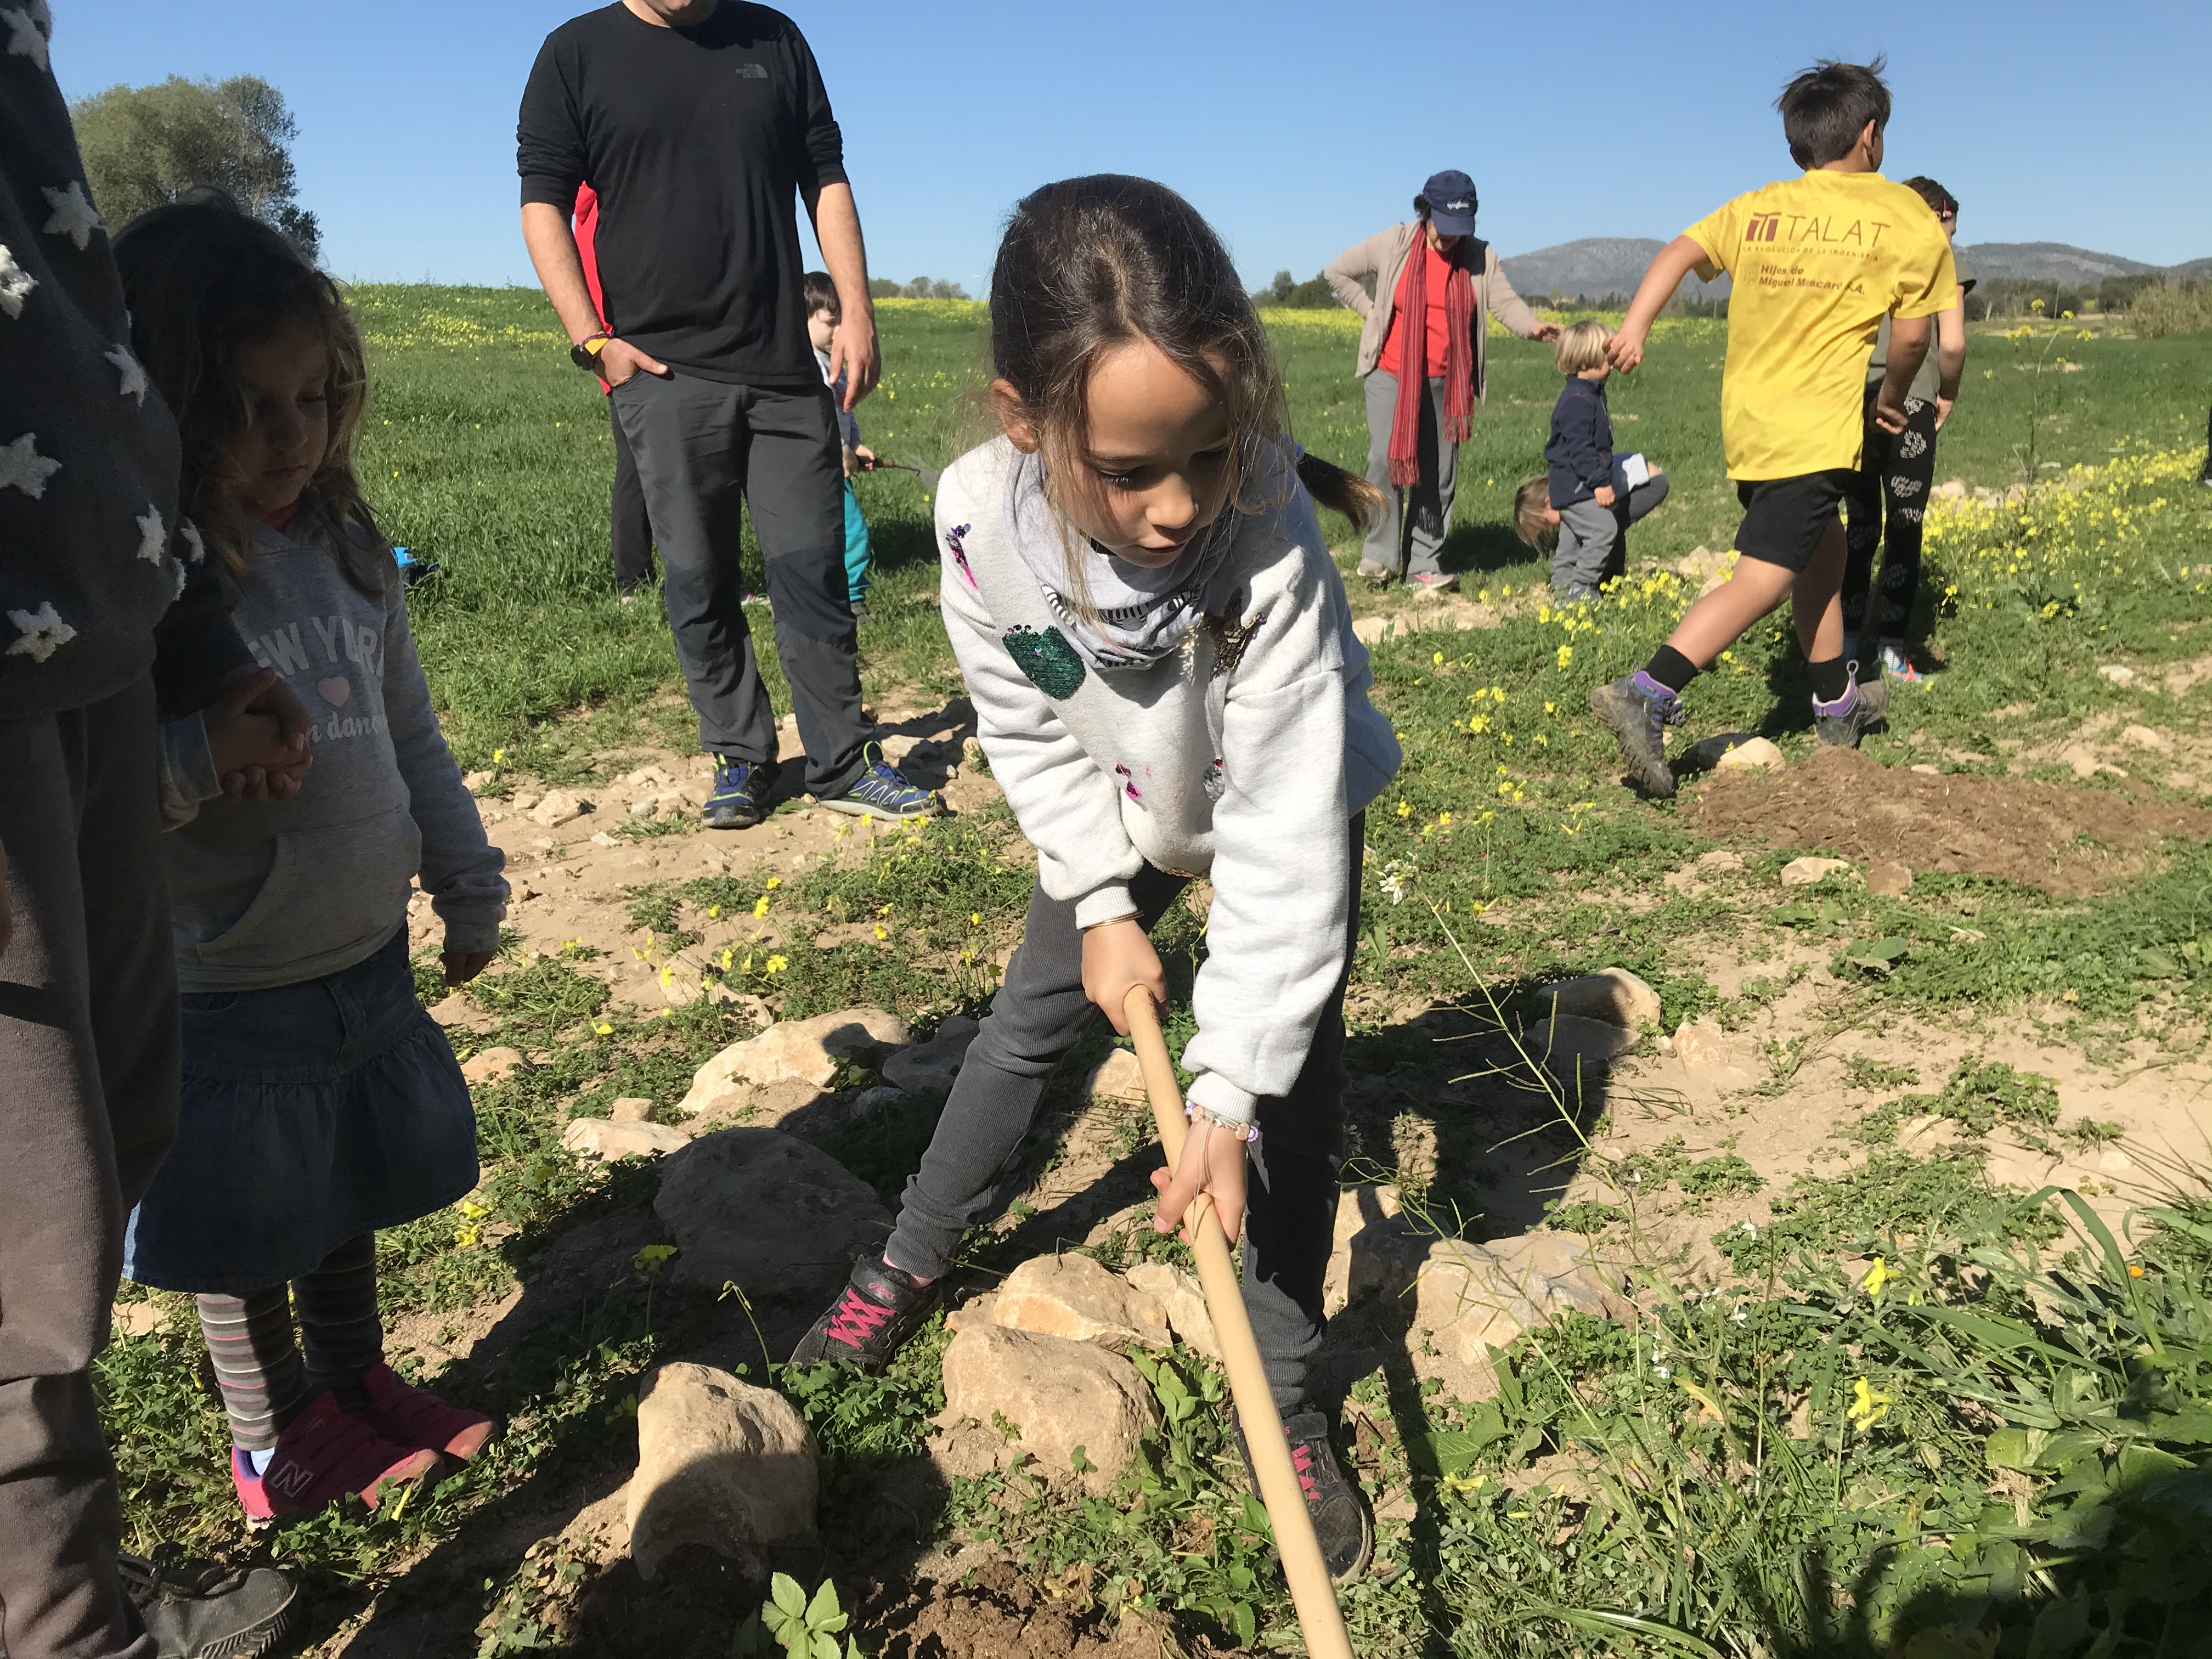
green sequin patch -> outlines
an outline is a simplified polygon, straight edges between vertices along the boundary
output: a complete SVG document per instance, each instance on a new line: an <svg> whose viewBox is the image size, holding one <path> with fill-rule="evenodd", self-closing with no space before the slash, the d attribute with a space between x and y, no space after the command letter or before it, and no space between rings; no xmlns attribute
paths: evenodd
<svg viewBox="0 0 2212 1659"><path fill-rule="evenodd" d="M1063 701L1073 695L1083 682L1087 670L1079 653L1055 626L1048 626L1041 632L1020 625L1006 631L1003 643L1020 671L1048 697Z"/></svg>

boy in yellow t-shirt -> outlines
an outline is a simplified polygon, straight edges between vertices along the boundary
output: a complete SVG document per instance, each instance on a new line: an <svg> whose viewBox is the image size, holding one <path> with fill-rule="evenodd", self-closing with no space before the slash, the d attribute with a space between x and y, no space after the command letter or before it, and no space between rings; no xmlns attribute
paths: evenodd
<svg viewBox="0 0 2212 1659"><path fill-rule="evenodd" d="M1672 796L1675 781L1663 756L1664 728L1682 720L1682 688L1788 595L1812 684L1814 721L1821 742L1851 746L1885 712L1888 693L1878 673L1864 686L1843 656L1841 585L1846 550L1838 506L1861 459L1867 369L1881 318L1893 318L1890 351L1872 416L1886 431L1904 430L1905 394L1928 349L1931 318L1948 307L1957 288L1949 243L1923 199L1878 173L1891 102L1878 59L1871 66L1826 62L1793 79L1778 100L1793 158L1806 172L1735 198L1680 235L1655 258L1608 351L1616 369L1634 370L1652 322L1686 273L1733 276L1722 414L1726 461L1744 508L1735 577L1698 600L1643 671L1593 690L1590 706L1619 741L1633 781L1654 795Z"/></svg>

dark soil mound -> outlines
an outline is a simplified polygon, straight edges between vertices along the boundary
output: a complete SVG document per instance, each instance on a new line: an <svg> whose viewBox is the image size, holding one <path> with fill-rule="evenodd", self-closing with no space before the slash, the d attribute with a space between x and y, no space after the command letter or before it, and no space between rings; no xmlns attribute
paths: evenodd
<svg viewBox="0 0 2212 1659"><path fill-rule="evenodd" d="M2212 812L2139 801L2105 790L2071 790L2045 783L1960 775L1936 775L1882 767L1858 750L1828 747L1780 772L1717 772L1705 786L1698 821L1700 832L1717 838L1741 833L1777 848L1826 848L1856 861L1889 857L1917 870L1987 875L2039 887L2063 896L2086 895L2124 885L2153 864L2164 838L2212 836Z"/></svg>
<svg viewBox="0 0 2212 1659"><path fill-rule="evenodd" d="M972 1588L925 1583L893 1589L866 1608L860 1626L882 1659L1182 1659L1184 1655L1211 1656L1221 1651L1202 1642L1194 1647L1178 1644L1164 1622L1137 1615L1115 1621L1099 1612L1078 1613L1073 1601L1045 1600L1009 1564L994 1561L974 1572Z"/></svg>

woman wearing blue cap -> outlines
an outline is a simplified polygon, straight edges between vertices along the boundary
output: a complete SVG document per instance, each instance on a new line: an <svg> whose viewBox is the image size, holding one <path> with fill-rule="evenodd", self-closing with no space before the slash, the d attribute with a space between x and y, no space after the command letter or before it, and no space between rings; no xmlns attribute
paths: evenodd
<svg viewBox="0 0 2212 1659"><path fill-rule="evenodd" d="M1344 251L1322 272L1340 300L1364 317L1357 371L1364 379L1371 443L1367 477L1382 490L1387 506L1367 530L1359 574L1384 582L1401 576L1418 591L1439 594L1456 588L1458 578L1442 572L1439 561L1454 503L1458 445L1468 437L1473 406L1484 398L1485 331L1479 320L1486 313L1524 339L1552 340L1559 329L1537 318L1509 284L1494 249L1474 235L1478 192L1468 174L1450 169L1432 175L1414 199L1415 220L1394 226ZM1419 349L1407 349L1407 316L1425 323Z"/></svg>

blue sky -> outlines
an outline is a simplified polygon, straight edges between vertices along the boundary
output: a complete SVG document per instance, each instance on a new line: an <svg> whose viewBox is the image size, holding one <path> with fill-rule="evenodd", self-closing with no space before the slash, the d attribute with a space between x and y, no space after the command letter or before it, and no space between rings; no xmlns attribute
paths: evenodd
<svg viewBox="0 0 2212 1659"><path fill-rule="evenodd" d="M1102 169L1146 173L1184 191L1223 232L1255 285L1284 266L1305 277L1341 247L1401 216L1430 171L1459 166L1479 181L1482 232L1508 254L1590 235L1670 235L1730 195L1791 171L1770 101L1787 76L1814 58L1889 55L1898 110L1888 136L1891 176L1929 172L1963 200L1962 240L2059 240L2162 264L2212 254L2212 193L2203 179L2212 120L2201 76L2212 55L2212 8L2199 1L1889 6L1585 3L1556 13L1572 27L1547 27L1539 9L1411 0L1066 3L1065 0L849 0L835 6L794 0L838 109L876 275L947 276L981 294L1002 216L1023 191L1053 178ZM330 267L353 279L528 282L513 167L515 101L544 34L579 8L575 0L391 0L310 7L283 0L55 0L54 67L72 98L120 82L256 72L282 88L296 115L301 201L321 216Z"/></svg>

